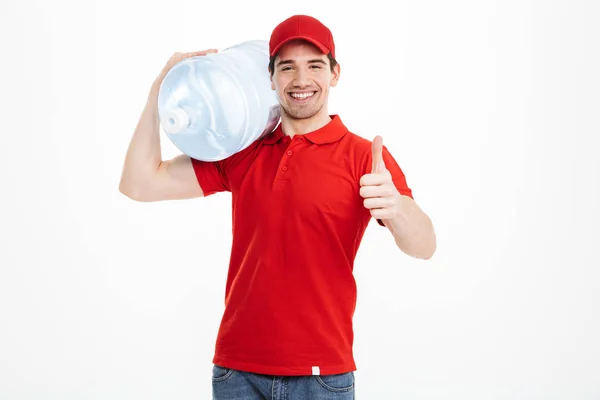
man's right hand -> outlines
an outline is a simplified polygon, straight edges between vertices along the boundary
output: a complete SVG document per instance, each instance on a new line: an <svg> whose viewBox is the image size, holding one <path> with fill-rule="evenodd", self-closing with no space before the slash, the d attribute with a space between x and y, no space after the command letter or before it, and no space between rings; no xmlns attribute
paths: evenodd
<svg viewBox="0 0 600 400"><path fill-rule="evenodd" d="M159 88L163 80L169 71L178 63L188 58L198 56L203 56L209 53L216 53L219 51L216 49L209 49L207 50L191 52L178 52L173 54L167 62L156 79L153 85L155 89Z"/></svg>

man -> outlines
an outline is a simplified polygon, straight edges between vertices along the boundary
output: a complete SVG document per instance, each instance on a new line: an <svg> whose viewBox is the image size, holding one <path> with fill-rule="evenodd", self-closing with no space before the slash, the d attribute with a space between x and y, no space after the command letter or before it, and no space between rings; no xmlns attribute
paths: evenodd
<svg viewBox="0 0 600 400"><path fill-rule="evenodd" d="M435 235L431 221L415 202L401 169L378 136L371 142L349 131L339 116L327 114L329 89L337 85L341 69L335 58L335 44L330 30L315 18L296 14L276 26L270 39L270 63L271 85L281 105L282 121L273 132L237 154L219 162L203 162L181 155L171 160L161 161L156 102L158 88L167 71L183 58L217 50L174 55L153 84L148 103L132 139L126 158L120 188L122 193L137 201L153 201L199 197L226 191L232 192L233 241L226 290L226 306L216 342L212 382L214 399L354 399L353 318L356 299L356 287L353 275L354 258L371 217L389 229L399 249L412 257L429 259L435 251Z"/></svg>

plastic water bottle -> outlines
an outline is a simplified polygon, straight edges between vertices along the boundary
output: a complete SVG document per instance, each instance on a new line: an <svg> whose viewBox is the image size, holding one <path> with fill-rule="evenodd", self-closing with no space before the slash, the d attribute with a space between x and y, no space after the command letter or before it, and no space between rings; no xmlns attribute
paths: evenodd
<svg viewBox="0 0 600 400"><path fill-rule="evenodd" d="M176 64L166 75L159 89L158 100L159 122L165 133L177 148L190 157L204 161L216 161L224 159L248 147L251 143L269 133L276 127L280 117L280 108L275 92L271 89L268 68L269 57L268 42L261 40L253 40L238 44L215 53L188 58Z"/></svg>

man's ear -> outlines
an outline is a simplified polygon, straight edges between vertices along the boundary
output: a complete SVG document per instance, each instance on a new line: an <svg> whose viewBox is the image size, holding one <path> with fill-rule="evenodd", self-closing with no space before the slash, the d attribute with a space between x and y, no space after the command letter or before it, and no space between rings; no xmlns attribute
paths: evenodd
<svg viewBox="0 0 600 400"><path fill-rule="evenodd" d="M341 70L340 63L336 64L332 73L332 79L330 85L332 87L336 86L338 82L340 76Z"/></svg>

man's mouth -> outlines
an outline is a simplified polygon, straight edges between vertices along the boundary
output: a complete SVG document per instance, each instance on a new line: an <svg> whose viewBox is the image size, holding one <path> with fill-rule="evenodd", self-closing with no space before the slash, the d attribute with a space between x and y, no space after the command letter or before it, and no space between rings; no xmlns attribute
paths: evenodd
<svg viewBox="0 0 600 400"><path fill-rule="evenodd" d="M294 99L300 101L308 99L312 97L316 92L317 91L313 91L309 92L292 92L288 94Z"/></svg>

